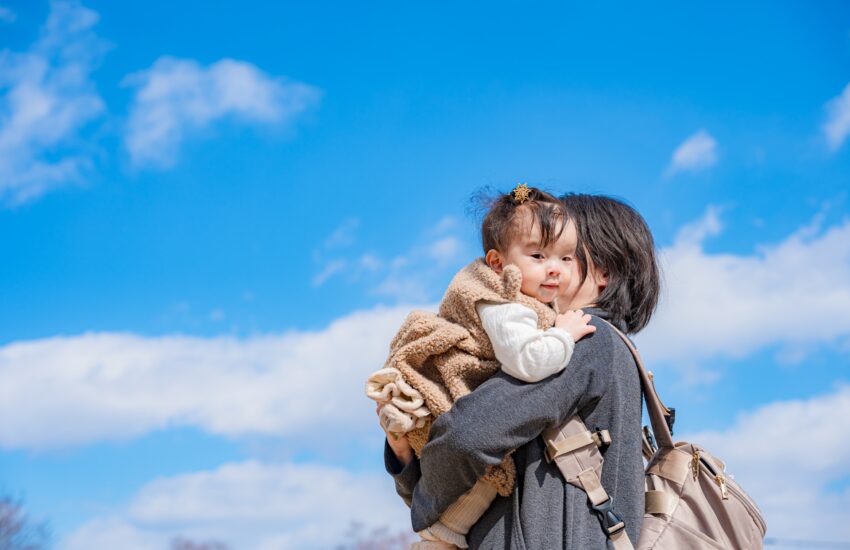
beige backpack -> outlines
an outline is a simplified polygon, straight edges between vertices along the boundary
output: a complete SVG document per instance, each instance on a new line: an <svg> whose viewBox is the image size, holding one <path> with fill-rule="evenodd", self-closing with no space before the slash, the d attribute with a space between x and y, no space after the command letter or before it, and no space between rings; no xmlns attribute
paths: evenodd
<svg viewBox="0 0 850 550"><path fill-rule="evenodd" d="M637 351L629 339L612 325L632 352L639 370L642 388L657 447L646 430L644 434L644 454L648 462L646 469L645 513L637 546L638 550L672 550L695 549L746 550L762 549L766 526L758 507L733 479L726 476L724 463L696 444L672 441L672 410L665 407L657 395L651 376L646 370ZM615 550L634 550L625 532L625 526L600 482L603 459L599 449L612 442L606 429L591 433L576 414L561 426L547 430L543 435L547 448L547 459L555 461L567 482L584 490Z"/></svg>

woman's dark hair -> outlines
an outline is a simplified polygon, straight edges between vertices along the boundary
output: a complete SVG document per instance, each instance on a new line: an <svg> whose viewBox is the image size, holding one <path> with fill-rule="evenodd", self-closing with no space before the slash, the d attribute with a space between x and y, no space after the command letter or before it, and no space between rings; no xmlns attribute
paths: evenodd
<svg viewBox="0 0 850 550"><path fill-rule="evenodd" d="M533 187L528 187L528 197L521 202L515 195L514 191L504 194L499 194L494 197L488 195L485 191L478 194L477 198L488 209L483 219L481 229L482 246L485 254L492 249L504 252L510 244L513 230L515 229L516 217L521 208L527 208L532 213L532 228L535 223L540 225L542 242L541 246L545 247L559 238L566 224L566 211L564 206L558 198L546 192Z"/></svg>
<svg viewBox="0 0 850 550"><path fill-rule="evenodd" d="M582 282L586 279L588 272L588 257L597 270L607 275L608 283L596 302L599 307L607 311L615 321L624 321L628 333L636 333L647 325L656 307L660 293L660 272L657 262L653 237L644 219L635 209L619 200L602 195L568 194L561 197L570 219L575 223L577 235L576 258L579 264Z"/></svg>

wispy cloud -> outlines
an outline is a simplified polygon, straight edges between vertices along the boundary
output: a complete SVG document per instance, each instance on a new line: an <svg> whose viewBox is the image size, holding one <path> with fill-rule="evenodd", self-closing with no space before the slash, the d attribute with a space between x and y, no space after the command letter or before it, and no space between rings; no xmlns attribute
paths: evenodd
<svg viewBox="0 0 850 550"><path fill-rule="evenodd" d="M319 270L313 277L311 282L314 287L319 287L336 275L345 271L356 274L365 270L369 271L373 268L376 258L366 254L363 261L339 256L345 252L341 250L350 247L357 241L356 232L361 223L358 218L348 218L333 230L313 251L313 261L321 266Z"/></svg>
<svg viewBox="0 0 850 550"><path fill-rule="evenodd" d="M823 130L829 149L836 152L843 144L850 132L850 83L844 89L842 94L828 102L826 106L827 115L827 119L823 126Z"/></svg>
<svg viewBox="0 0 850 550"><path fill-rule="evenodd" d="M422 236L404 252L390 259L382 260L382 268L373 272L373 292L380 295L388 296L400 301L430 301L442 295L444 285L448 283L453 271L472 261L475 257L474 252L469 251L457 234L457 221L452 218L446 217L424 231ZM374 279L377 275L381 279Z"/></svg>
<svg viewBox="0 0 850 550"><path fill-rule="evenodd" d="M224 465L214 470L191 473L156 480L143 487L128 504L114 514L93 519L79 528L60 544L61 550L82 550L113 548L132 550L166 548L169 541L178 536L186 536L199 540L222 541L232 548L251 548L259 550L319 550L353 542L346 539L346 532L354 522L375 527L386 526L398 530L409 529L409 512L393 490L390 478L383 473L355 474L336 467L305 464L267 464L249 461Z"/></svg>
<svg viewBox="0 0 850 550"><path fill-rule="evenodd" d="M333 259L323 259L324 254L317 250L314 255L320 267L312 282L316 287L324 284L333 277L344 273L348 282L369 284L372 293L391 297L401 301L429 301L442 290L434 288L434 281L446 279L449 268L459 268L474 258L466 249L463 242L456 234L458 221L451 217L444 217L435 224L423 230L419 236L412 238L409 247L396 255L382 256L375 252L352 252L347 258L337 254ZM323 247L323 251L330 249L329 242L337 243L346 235L350 235L354 225L347 221L331 235Z"/></svg>
<svg viewBox="0 0 850 550"><path fill-rule="evenodd" d="M825 345L850 334L850 227L850 220L824 228L820 216L779 243L762 245L752 254L707 253L703 246L705 239L722 231L719 209L709 208L702 219L682 229L674 244L660 251L666 287L658 313L645 331L636 338L648 359L683 366L718 356L738 358L769 346ZM793 311L793 322L789 322L789 311Z"/></svg>
<svg viewBox="0 0 850 550"><path fill-rule="evenodd" d="M0 6L0 21L10 23L15 21L17 17L14 11L9 8L4 6Z"/></svg>
<svg viewBox="0 0 850 550"><path fill-rule="evenodd" d="M352 244L356 241L356 237L355 233L360 224L359 218L349 218L342 222L324 241L324 247L329 248L348 246Z"/></svg>
<svg viewBox="0 0 850 550"><path fill-rule="evenodd" d="M448 236L439 239L428 245L426 249L427 256L440 264L445 264L457 260L462 250L462 244L459 239L453 236Z"/></svg>
<svg viewBox="0 0 850 550"><path fill-rule="evenodd" d="M807 399L775 402L740 415L736 423L725 430L685 435L684 439L700 444L726 462L728 470L756 500L766 517L770 536L775 538L850 541L850 524L846 520L846 511L850 505L850 490L841 486L850 473L850 424L836 420L850 417L850 386L839 386L834 392ZM823 525L831 525L826 532Z"/></svg>
<svg viewBox="0 0 850 550"><path fill-rule="evenodd" d="M205 129L225 118L251 124L276 125L287 124L318 100L319 94L317 89L306 84L268 75L250 63L225 58L206 67L196 61L165 56L158 59L150 69L125 77L124 84L137 88L131 107L125 138L125 144L134 165L161 168L174 165L181 145L188 138L197 136Z"/></svg>
<svg viewBox="0 0 850 550"><path fill-rule="evenodd" d="M317 287L322 285L330 278L334 275L344 270L348 264L347 260L341 259L336 259L328 262L322 269L322 270L313 277L312 282L313 286Z"/></svg>
<svg viewBox="0 0 850 550"><path fill-rule="evenodd" d="M689 137L677 147L665 172L668 177L678 173L687 171L696 172L710 167L717 163L717 142L706 130L700 130Z"/></svg>
<svg viewBox="0 0 850 550"><path fill-rule="evenodd" d="M0 183L0 199L13 203L20 203L39 196L51 188L82 180L86 169L92 164L91 154L81 142L81 131L104 112L105 106L90 77L105 50L105 46L92 31L99 18L97 13L74 2L55 1L51 3L50 13L37 41L25 52L0 51Z"/></svg>
<svg viewBox="0 0 850 550"><path fill-rule="evenodd" d="M445 234L459 227L459 220L453 216L445 216L438 221L427 231L432 235L436 235Z"/></svg>

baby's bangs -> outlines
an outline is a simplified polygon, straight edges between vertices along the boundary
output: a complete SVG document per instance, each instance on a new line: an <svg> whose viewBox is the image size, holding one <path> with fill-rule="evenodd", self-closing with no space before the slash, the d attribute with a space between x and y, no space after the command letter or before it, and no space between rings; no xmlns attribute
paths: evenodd
<svg viewBox="0 0 850 550"><path fill-rule="evenodd" d="M560 238L567 225L568 217L566 209L560 202L556 203L531 201L522 206L528 207L532 215L531 221L533 229L535 223L539 225L541 234L541 246L545 248Z"/></svg>

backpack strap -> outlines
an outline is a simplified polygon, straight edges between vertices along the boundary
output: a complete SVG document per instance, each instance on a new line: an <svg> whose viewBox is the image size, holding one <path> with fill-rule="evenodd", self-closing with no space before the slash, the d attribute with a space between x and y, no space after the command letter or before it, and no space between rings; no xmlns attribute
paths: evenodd
<svg viewBox="0 0 850 550"><path fill-rule="evenodd" d="M667 408L662 402L656 391L652 375L646 369L639 353L629 338L613 324L604 319L599 318L610 326L626 345L632 354L639 372L643 394L654 436L659 448L674 449L671 428L673 417L673 409Z"/></svg>
<svg viewBox="0 0 850 550"><path fill-rule="evenodd" d="M605 430L589 431L577 413L570 418L562 425L545 430L542 435L546 448L547 461L554 461L567 482L581 489L587 494L592 508L598 516L605 533L615 550L634 550L625 530L625 523L613 509L613 501L607 493L601 483L601 473L604 460L599 449L611 443L610 434ZM643 393L655 438L661 448L673 448L671 428L673 412L663 405L654 386L652 376L645 368L638 352L627 336L611 323L603 319L629 348L638 369ZM645 455L654 451L647 434L643 434Z"/></svg>

